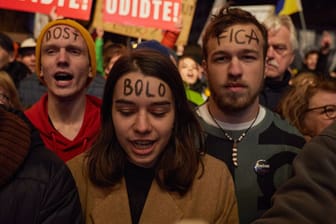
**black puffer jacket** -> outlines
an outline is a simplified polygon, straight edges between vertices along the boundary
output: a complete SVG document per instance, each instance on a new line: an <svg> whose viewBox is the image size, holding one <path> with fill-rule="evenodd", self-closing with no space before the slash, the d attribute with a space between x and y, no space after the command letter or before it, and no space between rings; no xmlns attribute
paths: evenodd
<svg viewBox="0 0 336 224"><path fill-rule="evenodd" d="M18 115L26 121L22 123L15 123L13 119L13 113L0 108L0 161L4 161L0 165L0 223L8 224L23 223L55 223L59 224L72 223L83 223L81 209L77 189L71 174L65 163L49 150L45 148L36 129L32 127L22 113ZM26 130L31 131L31 137L28 146L27 153L21 153L13 157L13 150L24 151L25 149L19 149L11 148L15 139L20 139L16 142L22 142L22 135L24 135ZM8 126L12 126L5 132L2 131L7 127L1 126L5 123ZM12 165L21 162L14 170ZM16 121L22 121L19 117L15 115ZM21 147L25 144L17 143L17 147ZM29 125L27 130L23 124ZM4 147L5 143L11 147ZM16 126L17 132L13 131ZM2 164L9 164L6 167ZM6 137L4 133L9 133ZM15 160L15 163L10 162Z"/></svg>

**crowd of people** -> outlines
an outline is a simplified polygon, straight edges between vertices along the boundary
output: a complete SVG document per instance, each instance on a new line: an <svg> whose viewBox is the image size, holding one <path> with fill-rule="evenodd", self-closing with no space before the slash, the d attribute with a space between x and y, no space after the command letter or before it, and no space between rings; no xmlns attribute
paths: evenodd
<svg viewBox="0 0 336 224"><path fill-rule="evenodd" d="M202 38L202 46L185 47L183 55L176 55L175 45L179 32L165 31L162 41L146 40L133 47L107 39L103 29L96 27L95 36L77 21L57 16L42 28L37 39L28 38L17 45L8 34L0 32L0 205L0 223L210 223L332 223L336 220L335 185L331 180L335 177L336 141L336 88L334 52L331 46L331 33L324 32L320 46L313 47L305 53L301 67L295 73L292 67L298 48L297 34L290 17L285 15L272 15L262 23L248 11L224 5L209 21Z"/></svg>

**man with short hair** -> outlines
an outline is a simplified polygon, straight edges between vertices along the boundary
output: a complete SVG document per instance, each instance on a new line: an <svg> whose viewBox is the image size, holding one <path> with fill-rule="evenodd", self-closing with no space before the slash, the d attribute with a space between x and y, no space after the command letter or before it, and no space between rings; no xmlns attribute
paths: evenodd
<svg viewBox="0 0 336 224"><path fill-rule="evenodd" d="M266 19L265 20L264 25L266 26L268 35L268 48L266 58L265 81L263 90L260 95L260 103L264 106L274 111L276 110L280 99L287 91L289 87L289 81L292 76L290 69L290 66L294 60L295 56L295 52L298 48L298 43L295 28L290 17L286 15L273 15Z"/></svg>
<svg viewBox="0 0 336 224"><path fill-rule="evenodd" d="M296 154L305 142L303 138L296 129L283 120L276 114L259 104L259 94L263 85L267 47L267 32L264 26L258 22L252 14L237 8L222 8L213 18L207 27L203 39L203 65L211 93L206 103L197 108L200 122L205 132L205 140L207 153L225 162L232 174L235 184L238 203L240 223L249 223L256 218L266 209L270 207L270 200L277 186L286 181L291 175L291 170L289 166Z"/></svg>

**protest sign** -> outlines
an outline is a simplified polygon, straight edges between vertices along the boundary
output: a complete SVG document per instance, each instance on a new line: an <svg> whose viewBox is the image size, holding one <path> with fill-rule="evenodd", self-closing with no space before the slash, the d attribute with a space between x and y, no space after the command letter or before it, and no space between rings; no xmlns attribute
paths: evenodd
<svg viewBox="0 0 336 224"><path fill-rule="evenodd" d="M0 8L11 9L9 10L25 11L29 12L38 13L49 14L54 6L57 8L57 14L69 18L84 20L89 20L92 6L92 0L0 0Z"/></svg>
<svg viewBox="0 0 336 224"><path fill-rule="evenodd" d="M176 24L180 15L181 7L181 0L105 0L104 9L104 13L103 20L106 22L112 21L113 23L117 23L127 25L131 25L147 27L164 28L168 30L176 30Z"/></svg>
<svg viewBox="0 0 336 224"><path fill-rule="evenodd" d="M174 24L179 14L176 14L175 8L179 1L174 0L168 1L158 1L153 0L142 1L142 4L147 4L142 13L146 12L150 19L146 18L140 18L140 6L141 0L131 0L132 4L128 6L124 5L122 9L118 8L120 3L125 4L127 0L118 0L117 3L112 3L111 0L97 0L92 25L94 27L101 27L106 31L137 38L144 39L152 39L161 41L162 37L162 31L167 29L167 25L163 18L168 17L165 19L169 20L170 25ZM196 0L181 0L180 7L180 15L182 19L182 29L176 44L179 45L184 45L187 43L191 26L196 5ZM127 16L121 17L124 19L110 19L104 15L107 6L111 12L120 10L124 10ZM134 20L137 25L130 25L130 20ZM155 16L156 14L161 21L160 22L155 21ZM115 5L105 6L106 3ZM144 26L143 22L147 22L146 27ZM133 7L135 3L139 7ZM163 13L167 8L166 15ZM151 12L145 11L149 9L149 7ZM152 25L156 22L156 25ZM149 6L149 1L151 5Z"/></svg>

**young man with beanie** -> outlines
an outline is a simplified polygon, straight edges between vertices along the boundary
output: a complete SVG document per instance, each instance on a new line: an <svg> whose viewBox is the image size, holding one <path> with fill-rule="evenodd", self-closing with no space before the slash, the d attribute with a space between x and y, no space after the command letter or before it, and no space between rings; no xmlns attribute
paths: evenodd
<svg viewBox="0 0 336 224"><path fill-rule="evenodd" d="M96 66L95 47L94 42L89 32L82 26L73 20L67 19L53 20L43 28L37 40L36 51L36 72L41 81L47 86L47 94L41 97L41 99L25 112L27 116L40 132L42 139L47 147L53 151L61 158L66 161L83 152L89 149L95 140L97 133L100 128L100 112L101 100L96 97L87 95L87 89L90 83L96 74Z"/></svg>
<svg viewBox="0 0 336 224"><path fill-rule="evenodd" d="M46 149L39 136L38 132L27 119L22 112L11 110L0 105L0 207L0 223L55 223L78 224L83 223L83 219L76 185L68 168L63 161L50 151Z"/></svg>

